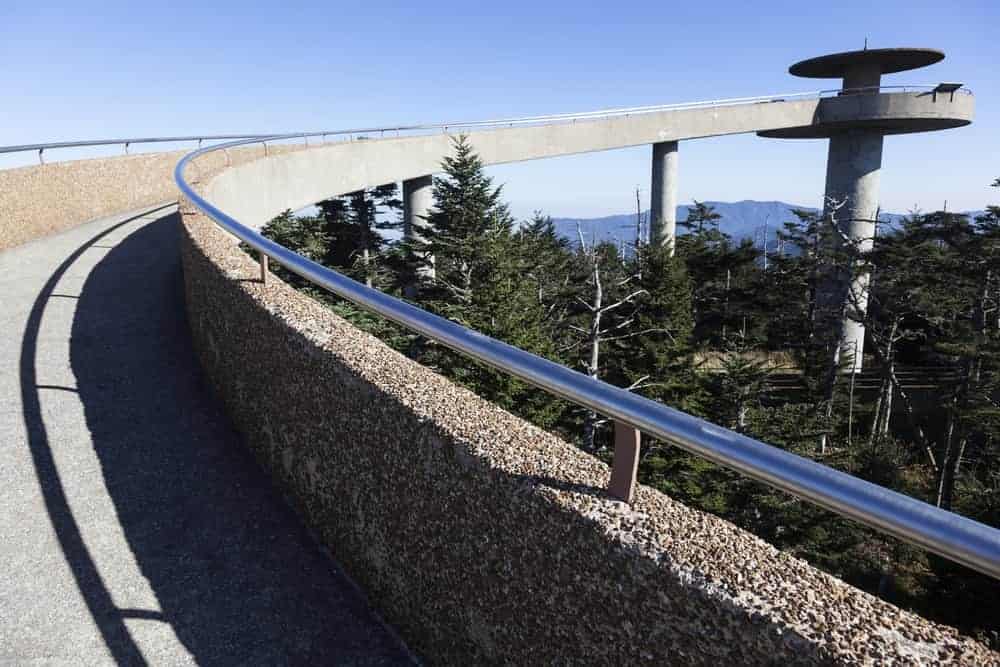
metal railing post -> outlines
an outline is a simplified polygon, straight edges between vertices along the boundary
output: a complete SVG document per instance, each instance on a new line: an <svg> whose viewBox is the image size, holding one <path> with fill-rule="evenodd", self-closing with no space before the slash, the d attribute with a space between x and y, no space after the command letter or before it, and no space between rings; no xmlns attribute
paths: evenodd
<svg viewBox="0 0 1000 667"><path fill-rule="evenodd" d="M614 425L614 450L611 474L608 489L610 495L629 504L632 503L637 482L637 472L640 452L641 434L639 430L629 425L616 421Z"/></svg>
<svg viewBox="0 0 1000 667"><path fill-rule="evenodd" d="M260 281L263 285L267 286L267 279L269 271L269 257L263 253L259 253L260 259Z"/></svg>

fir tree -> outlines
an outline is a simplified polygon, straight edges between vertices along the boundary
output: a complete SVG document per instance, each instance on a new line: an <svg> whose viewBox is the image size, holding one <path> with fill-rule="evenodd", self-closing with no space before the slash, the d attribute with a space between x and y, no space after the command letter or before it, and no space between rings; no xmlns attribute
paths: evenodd
<svg viewBox="0 0 1000 667"><path fill-rule="evenodd" d="M705 235L718 230L720 220L722 216L715 211L714 207L698 200L694 200L694 207L689 207L687 216L685 220L678 223L683 227L689 230L692 235Z"/></svg>
<svg viewBox="0 0 1000 667"><path fill-rule="evenodd" d="M494 277L500 255L490 244L503 244L511 235L513 219L501 198L501 191L484 172L482 162L463 134L454 140L454 155L446 157L442 163L443 177L435 177L433 191L435 206L429 213L425 230L427 251L435 257L435 278L428 301L439 311L460 322L473 324L476 314L473 304L478 290L488 285Z"/></svg>
<svg viewBox="0 0 1000 667"><path fill-rule="evenodd" d="M318 263L325 264L330 243L330 237L321 218L308 216L304 217L295 216L291 210L287 210L266 223L261 231L262 235L303 256ZM271 263L270 270L283 280L300 288L307 288L309 283L276 263Z"/></svg>
<svg viewBox="0 0 1000 667"><path fill-rule="evenodd" d="M677 408L695 412L699 411L698 385L693 362L693 335L692 288L684 263L680 258L673 256L669 247L654 245L641 245L636 258L637 285L644 291L638 299L633 330L629 338L620 341L620 356L627 384L644 395Z"/></svg>
<svg viewBox="0 0 1000 667"><path fill-rule="evenodd" d="M545 327L546 307L538 298L537 286L529 277L528 266L534 266L534 258L521 255L523 248L513 231L514 221L501 197L501 191L484 172L482 162L465 137L460 135L454 142L454 155L445 158L442 164L444 175L433 180L435 205L428 215L425 250L435 257L435 279L422 287L422 303L431 310L482 333L543 356L555 357L555 346ZM549 426L561 409L552 398L507 376L432 346L422 356L423 360L501 405Z"/></svg>

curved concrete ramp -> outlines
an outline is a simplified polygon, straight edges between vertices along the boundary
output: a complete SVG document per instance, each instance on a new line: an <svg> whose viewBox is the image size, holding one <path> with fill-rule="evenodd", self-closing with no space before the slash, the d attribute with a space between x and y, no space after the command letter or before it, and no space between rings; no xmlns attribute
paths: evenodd
<svg viewBox="0 0 1000 667"><path fill-rule="evenodd" d="M175 206L96 221L0 254L3 338L0 344L0 435L5 449L0 462L0 639L0 664L50 663L67 664L396 664L413 662L404 648L373 614L364 599L313 541L249 456L204 386L190 343L181 289Z"/></svg>

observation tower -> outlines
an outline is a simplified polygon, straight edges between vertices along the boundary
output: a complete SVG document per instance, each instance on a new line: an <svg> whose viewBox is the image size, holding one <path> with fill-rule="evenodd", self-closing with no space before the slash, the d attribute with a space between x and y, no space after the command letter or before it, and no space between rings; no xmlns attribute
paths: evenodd
<svg viewBox="0 0 1000 667"><path fill-rule="evenodd" d="M879 183L884 136L949 129L970 124L974 108L974 97L958 83L944 83L916 90L901 86L882 86L882 75L921 68L942 61L944 52L925 48L888 48L844 52L816 57L795 63L788 69L792 75L810 78L842 78L841 90L835 95L821 100L812 123L803 126L759 131L758 136L788 139L829 138L829 146L823 211L824 219L834 218L842 234L847 235L860 251L871 250L879 208ZM820 291L817 304L828 313L835 313L832 322L839 321L840 358L853 358L853 370L861 371L865 331L861 322L867 309L869 277L866 273L850 276L834 272Z"/></svg>

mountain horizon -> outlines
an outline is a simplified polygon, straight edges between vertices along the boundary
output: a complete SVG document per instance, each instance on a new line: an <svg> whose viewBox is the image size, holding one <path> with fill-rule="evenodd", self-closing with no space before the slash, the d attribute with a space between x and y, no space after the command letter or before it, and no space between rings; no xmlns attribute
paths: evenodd
<svg viewBox="0 0 1000 667"><path fill-rule="evenodd" d="M747 199L733 202L709 201L702 202L713 207L720 216L720 229L737 241L745 239L759 241L766 224L768 244L776 240L776 232L785 222L796 220L793 210L818 211L818 207L793 204L776 200L755 200ZM577 224L587 241L604 242L632 241L635 237L636 212L590 218L566 217L551 217L558 233L564 237L575 241L578 237ZM884 212L879 215L881 221L894 225L909 214ZM693 205L681 205L677 207L677 223L686 219ZM649 208L641 212L644 238L648 237ZM687 231L678 225L678 233L683 235ZM965 211L970 215L977 215L982 211Z"/></svg>

